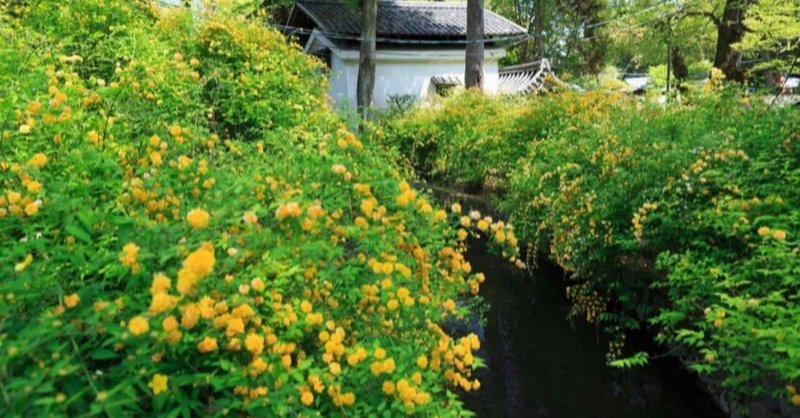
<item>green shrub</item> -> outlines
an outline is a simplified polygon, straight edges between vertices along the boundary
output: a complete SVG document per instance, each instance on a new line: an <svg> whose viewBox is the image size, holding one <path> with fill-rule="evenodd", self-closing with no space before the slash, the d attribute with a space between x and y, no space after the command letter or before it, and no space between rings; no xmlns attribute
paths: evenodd
<svg viewBox="0 0 800 418"><path fill-rule="evenodd" d="M569 275L567 294L573 305L571 314L603 326L612 338L608 359L614 364L642 363L641 352L624 360L622 343L626 330L652 327L671 352L679 355L696 371L714 375L736 403L769 392L800 404L796 389L800 375L797 301L800 296L797 233L800 227L800 169L797 109L772 109L739 96L736 91L713 91L720 83L711 83L700 92L689 92L687 102L666 106L605 92L565 93L516 102L471 96L462 108L458 98L436 110L429 109L392 123L401 134L386 142L404 145L422 143L435 155L444 154L436 166L410 148L404 150L422 173L449 173L437 181L487 180L486 167L501 167L504 174L497 197L500 210L510 216L518 234L533 249L546 251ZM491 146L464 148L486 132L493 132Z"/></svg>
<svg viewBox="0 0 800 418"><path fill-rule="evenodd" d="M480 225L465 227L459 213L442 211L408 186L380 150L342 128L326 103L316 65L278 35L249 22L211 15L193 22L186 11L162 12L122 0L72 0L63 2L4 2L0 20L0 354L0 406L13 415L56 416L81 415L399 415L455 416L464 413L453 389L476 390L480 384L470 376L479 342L476 336L450 337L437 325L445 319L469 314L461 301L476 293L482 278L463 257L465 234L481 234ZM495 225L492 235L509 256L515 256L511 227ZM113 20L113 30L98 24Z"/></svg>

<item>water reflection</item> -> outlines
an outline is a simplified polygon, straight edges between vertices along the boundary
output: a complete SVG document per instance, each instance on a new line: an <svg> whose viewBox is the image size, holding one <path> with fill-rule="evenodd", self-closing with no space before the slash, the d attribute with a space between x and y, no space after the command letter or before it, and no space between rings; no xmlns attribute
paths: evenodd
<svg viewBox="0 0 800 418"><path fill-rule="evenodd" d="M659 360L649 366L625 372L611 369L605 365L605 343L594 327L580 321L572 326L566 319L568 308L560 272L553 268L542 267L530 275L522 274L503 260L486 252L481 243L475 243L467 256L475 270L485 272L486 280L481 289L481 294L491 306L486 315L486 326L482 327L476 322L469 326L481 337L482 345L479 354L488 366L475 372L483 385L480 391L461 396L469 408L480 417L593 418L713 418L723 417L706 394L701 391L692 375L680 369L675 361Z"/></svg>

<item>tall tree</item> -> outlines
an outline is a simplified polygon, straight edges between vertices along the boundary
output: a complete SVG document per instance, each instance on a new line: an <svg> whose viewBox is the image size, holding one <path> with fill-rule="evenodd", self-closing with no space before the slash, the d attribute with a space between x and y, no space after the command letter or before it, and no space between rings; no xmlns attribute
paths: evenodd
<svg viewBox="0 0 800 418"><path fill-rule="evenodd" d="M742 40L746 32L745 23L745 19L748 7L753 4L755 0L727 0L721 17L717 18L711 15L712 20L717 27L718 34L716 52L714 62L714 66L723 71L727 78L741 82L743 82L745 77L745 71L741 61L741 54L733 50L732 46Z"/></svg>
<svg viewBox="0 0 800 418"><path fill-rule="evenodd" d="M468 88L478 87L480 90L483 86L483 69L484 47L483 39L484 37L484 13L483 0L467 0L467 40L465 62L466 60L465 75L465 86Z"/></svg>
<svg viewBox="0 0 800 418"><path fill-rule="evenodd" d="M357 106L364 119L367 119L369 115L369 109L372 104L375 80L375 72L376 62L375 58L377 31L377 16L378 0L362 0L361 33L358 76L357 83Z"/></svg>

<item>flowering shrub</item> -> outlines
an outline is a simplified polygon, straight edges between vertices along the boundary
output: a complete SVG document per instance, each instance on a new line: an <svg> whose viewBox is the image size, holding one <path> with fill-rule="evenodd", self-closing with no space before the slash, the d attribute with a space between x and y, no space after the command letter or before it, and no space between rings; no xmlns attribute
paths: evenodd
<svg viewBox="0 0 800 418"><path fill-rule="evenodd" d="M488 233L510 258L517 254L511 226L461 214L459 205L441 211L406 183L378 149L342 128L325 103L316 65L279 36L246 21L214 16L192 21L186 11L160 12L145 2L72 0L61 2L3 2L0 17L0 149L0 353L0 406L15 415L226 415L398 415L454 416L463 412L452 390L477 390L481 384L470 376L479 342L476 336L450 337L438 326L443 320L468 314L462 300L476 294L483 279L463 257L467 235Z"/></svg>
<svg viewBox="0 0 800 418"><path fill-rule="evenodd" d="M486 181L481 167L502 167L497 197L500 209L511 216L520 237L533 248L546 251L570 276L566 294L573 303L572 314L604 326L612 338L608 361L624 366L647 360L641 353L623 360L624 331L653 326L659 342L665 342L695 370L715 376L734 401L745 401L769 391L798 405L800 334L796 325L800 312L796 303L800 290L798 263L800 220L800 137L796 109L771 109L730 92L693 92L691 102L664 107L614 94L591 92L584 94L567 93L512 102L487 98L453 98L438 109L391 122L396 131L408 135L394 140L402 146L414 143L416 125L445 120L444 127L423 127L417 141L435 141L429 148L453 153L447 161L460 161L441 170L417 163L416 167L446 173L462 179ZM470 115L448 120L451 105L465 100L492 103L483 107L517 106L523 109L492 110L486 116L464 109ZM486 148L464 150L459 144L472 143L474 129L498 134ZM461 160L478 171L465 172ZM510 126L522 131L507 135ZM407 150L413 161L421 158Z"/></svg>

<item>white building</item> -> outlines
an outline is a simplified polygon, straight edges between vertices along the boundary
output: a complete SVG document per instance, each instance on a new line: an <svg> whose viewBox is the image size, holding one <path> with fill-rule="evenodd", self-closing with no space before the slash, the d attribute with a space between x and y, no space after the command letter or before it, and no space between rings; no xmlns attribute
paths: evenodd
<svg viewBox="0 0 800 418"><path fill-rule="evenodd" d="M378 5L376 61L376 73L373 106L386 108L392 100L423 99L432 94L463 83L465 66L466 26L466 3L380 1ZM345 103L354 108L356 101L356 91L359 60L360 10L348 3L328 0L301 0L296 3L289 18L287 33L294 30L307 53L320 57L330 67L330 95L337 104ZM499 84L498 60L505 55L507 46L527 36L525 29L498 15L485 10L484 89L491 94L497 92Z"/></svg>

